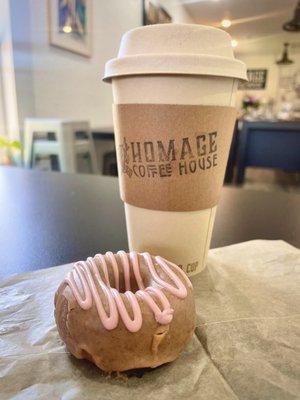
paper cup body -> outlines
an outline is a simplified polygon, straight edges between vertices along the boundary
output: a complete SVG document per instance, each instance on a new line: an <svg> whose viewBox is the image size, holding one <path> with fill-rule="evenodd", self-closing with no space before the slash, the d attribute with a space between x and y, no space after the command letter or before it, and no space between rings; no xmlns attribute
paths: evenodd
<svg viewBox="0 0 300 400"><path fill-rule="evenodd" d="M234 58L230 44L230 38L228 34L220 30L204 26L170 24L166 26L154 26L135 29L125 34L122 40L118 58L107 62L104 80L112 82L114 105L154 105L199 106L234 107L238 83L238 79L245 79L246 71L243 64ZM211 238L217 205L215 203L208 207L190 208L188 205L177 210L148 206L144 207L134 201L130 202L123 197L125 209L129 248L141 252L147 251L153 254L158 254L178 264L190 276L198 273L204 268ZM120 147L119 117L114 114L114 121L117 146ZM120 172L120 156L117 150L121 196L123 176ZM226 153L228 153L230 139L227 140ZM224 177L225 165L221 173ZM151 140L148 135L146 140ZM164 180L168 186L168 180Z"/></svg>
<svg viewBox="0 0 300 400"><path fill-rule="evenodd" d="M147 251L153 254L158 254L180 265L187 274L191 276L200 272L205 267L206 259L210 243L216 211L216 206L211 208L197 211L180 211L182 212L152 210L138 207L125 203L126 220L129 248L140 252ZM113 79L112 83L114 104L139 104L143 103L160 104L205 105L234 106L236 97L237 79L217 77L197 76L137 76Z"/></svg>

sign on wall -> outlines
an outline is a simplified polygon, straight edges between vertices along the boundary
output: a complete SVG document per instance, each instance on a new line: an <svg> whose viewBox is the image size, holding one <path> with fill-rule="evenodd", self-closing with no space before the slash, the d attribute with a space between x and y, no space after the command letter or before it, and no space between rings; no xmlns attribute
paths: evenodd
<svg viewBox="0 0 300 400"><path fill-rule="evenodd" d="M248 69L247 72L248 82L241 82L239 85L239 90L264 90L266 87L268 69Z"/></svg>

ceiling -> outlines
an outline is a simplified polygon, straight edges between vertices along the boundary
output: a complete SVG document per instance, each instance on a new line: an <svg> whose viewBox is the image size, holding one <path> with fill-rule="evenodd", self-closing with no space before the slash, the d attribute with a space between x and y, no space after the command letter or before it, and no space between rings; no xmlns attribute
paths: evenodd
<svg viewBox="0 0 300 400"><path fill-rule="evenodd" d="M282 27L283 23L291 19L294 13L294 10L297 4L297 0L179 0L195 23L212 25L221 27L220 23L225 17L232 21L231 27L226 29L232 37L240 41L256 40L256 39L276 34L283 33ZM300 41L300 33L288 33L291 42Z"/></svg>

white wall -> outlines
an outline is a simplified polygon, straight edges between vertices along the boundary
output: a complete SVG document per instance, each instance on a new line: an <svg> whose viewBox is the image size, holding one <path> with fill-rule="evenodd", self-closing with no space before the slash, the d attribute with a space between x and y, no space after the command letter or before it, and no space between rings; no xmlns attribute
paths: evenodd
<svg viewBox="0 0 300 400"><path fill-rule="evenodd" d="M267 85L265 90L252 91L239 91L238 96L238 102L241 102L242 98L246 93L261 98L268 100L271 99L276 99L278 94L278 83L280 71L289 70L290 74L300 69L300 40L299 35L290 33L291 34L284 33L276 35L261 38L254 41L245 41L240 44L235 52L236 57L246 63L247 67L252 69L259 68L265 68L268 70ZM276 64L276 60L280 59L282 54L284 41L291 43L289 54L290 58L296 62L290 66L279 66Z"/></svg>
<svg viewBox="0 0 300 400"><path fill-rule="evenodd" d="M248 68L266 68L268 71L267 85L265 90L253 91L238 91L238 105L242 99L246 92L254 96L268 100L272 98L276 100L278 87L279 70L283 67L278 67L275 61L281 57L284 42L288 42L291 44L290 49L290 56L296 63L289 67L290 70L300 69L300 35L296 33L289 33L283 32L276 35L263 37L252 40L245 40L240 42L235 52L236 57L245 62ZM157 0L158 3L162 4L173 17L173 22L184 23L195 23L193 19L179 0Z"/></svg>
<svg viewBox="0 0 300 400"><path fill-rule="evenodd" d="M24 117L57 117L89 120L92 127L105 129L112 127L112 114L111 109L112 99L111 86L101 81L106 61L117 55L119 44L122 34L128 30L140 25L142 21L142 0L93 0L92 42L93 48L92 57L88 58L51 46L48 39L48 13L47 0L0 0L10 4L13 46L13 60L15 64L15 77L17 92L16 97L20 129L22 130ZM192 22L189 16L178 0L159 0L172 16L175 22Z"/></svg>
<svg viewBox="0 0 300 400"><path fill-rule="evenodd" d="M8 137L12 139L19 139L19 126L15 77L13 53L13 48L10 19L10 9L9 0L0 0L0 65L1 83L0 92L1 101L0 128L0 134Z"/></svg>
<svg viewBox="0 0 300 400"><path fill-rule="evenodd" d="M5 107L4 88L3 82L2 65L2 55L0 50L0 135L6 136L7 134L6 129L6 124ZM1 47L1 38L0 40L0 49Z"/></svg>
<svg viewBox="0 0 300 400"><path fill-rule="evenodd" d="M80 119L88 119L94 128L108 128L112 126L112 116L111 109L112 97L110 85L101 83L105 62L116 55L121 37L124 32L141 24L141 0L93 0L93 54L91 58L87 58L50 46L48 39L47 0L22 0L22 7L17 7L18 0L11 0L13 14L12 19L14 31L14 58L16 65L16 75L19 115L22 126L24 116L51 117L66 117ZM266 91L256 92L261 97L272 97L276 96L278 68L275 63L282 50L282 44L285 40L297 42L297 34L284 34L249 42L240 43L236 52L237 57L245 61L249 68L265 68L269 69L268 84ZM178 0L159 0L172 16L175 22L193 22ZM299 56L300 46L296 46L291 52L291 57L297 60L298 66L300 61ZM23 15L27 23L21 24ZM244 93L239 92L239 101ZM10 0L0 0L2 2Z"/></svg>
<svg viewBox="0 0 300 400"><path fill-rule="evenodd" d="M31 15L30 22L31 26L33 87L35 102L35 117L66 117L80 119L88 119L93 127L103 128L112 126L112 114L111 110L112 98L110 85L100 82L103 74L105 62L109 59L116 56L121 36L124 32L141 24L142 18L141 4L140 0L93 0L93 54L91 58L87 58L50 46L48 41L47 10L47 0L29 0Z"/></svg>
<svg viewBox="0 0 300 400"><path fill-rule="evenodd" d="M28 116L33 116L35 113L35 99L34 92L33 69L32 59L31 36L31 1L29 0L9 0L10 8L10 19L13 48L13 55L15 75L15 79L17 98L18 116L20 127L22 127L24 119ZM26 24L22 22L26 20Z"/></svg>

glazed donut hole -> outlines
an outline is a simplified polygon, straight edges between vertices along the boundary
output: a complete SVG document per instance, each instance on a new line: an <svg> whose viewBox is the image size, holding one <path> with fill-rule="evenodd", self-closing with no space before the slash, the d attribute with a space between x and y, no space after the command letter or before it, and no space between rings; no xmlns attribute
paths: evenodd
<svg viewBox="0 0 300 400"><path fill-rule="evenodd" d="M137 254L140 266L140 274L145 287L151 286L153 281L145 262L144 258L139 254ZM125 282L125 277L122 260L120 254L115 254L118 266L119 278L119 293L126 293ZM134 272L131 258L126 254L129 263L130 279L130 292L136 293L139 289L137 281ZM107 265L110 286L117 289L117 285L115 279L113 267L112 267L110 258L105 253L104 257ZM100 266L100 261L96 256L94 259L98 268L100 274L103 281L106 282L103 270Z"/></svg>

